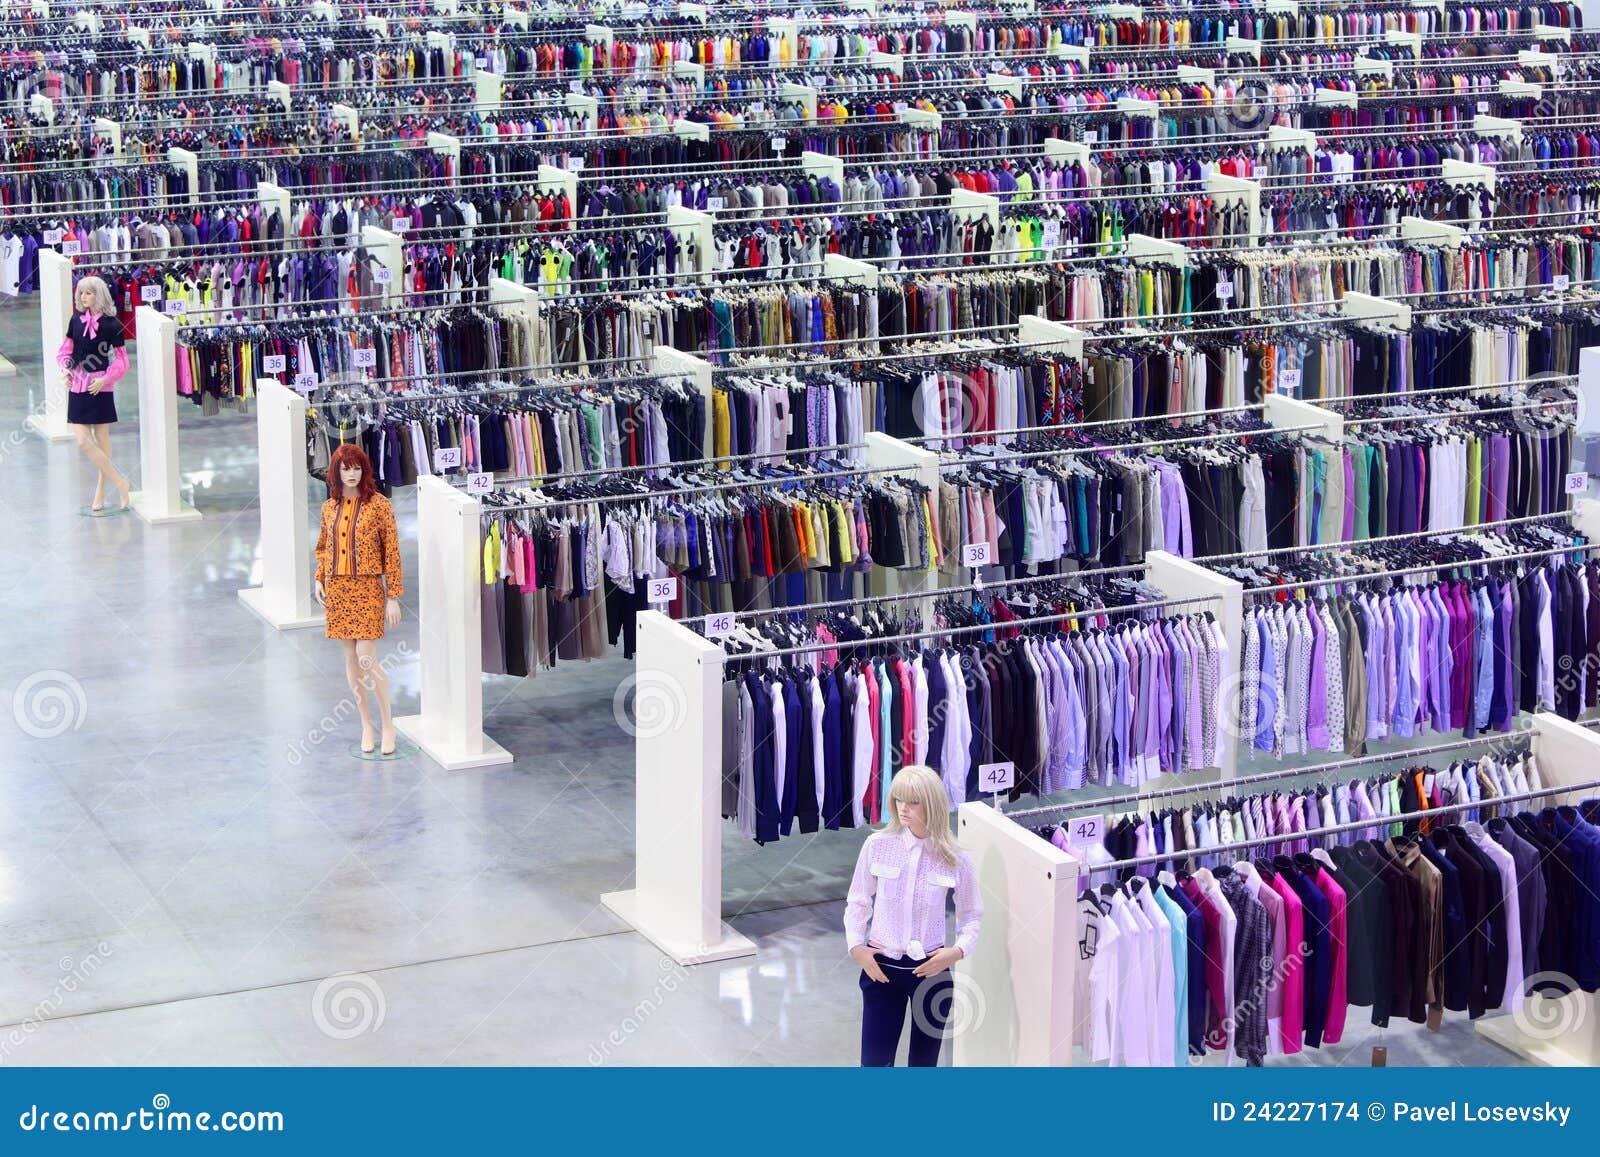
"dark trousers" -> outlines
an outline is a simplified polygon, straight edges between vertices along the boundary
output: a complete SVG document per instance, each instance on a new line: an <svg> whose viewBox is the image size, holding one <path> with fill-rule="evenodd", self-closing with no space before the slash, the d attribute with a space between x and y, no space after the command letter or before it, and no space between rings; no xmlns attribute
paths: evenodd
<svg viewBox="0 0 1600 1157"><path fill-rule="evenodd" d="M874 982L863 970L860 977L863 1000L861 1067L893 1067L908 1007L912 1010L908 1065L912 1067L937 1066L950 1007L952 980L949 970L928 978L917 977L913 971L919 962L908 958L893 958L878 952L875 957L889 983Z"/></svg>

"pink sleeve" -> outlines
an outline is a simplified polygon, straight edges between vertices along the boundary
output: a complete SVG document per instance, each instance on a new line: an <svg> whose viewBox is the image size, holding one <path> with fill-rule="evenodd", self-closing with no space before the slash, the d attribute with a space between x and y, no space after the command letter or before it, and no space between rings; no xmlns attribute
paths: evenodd
<svg viewBox="0 0 1600 1157"><path fill-rule="evenodd" d="M56 364L64 371L70 368L73 345L70 337L64 337L55 357Z"/></svg>
<svg viewBox="0 0 1600 1157"><path fill-rule="evenodd" d="M110 364L101 376L105 379L107 386L112 385L123 378L127 373L129 368L129 362L125 346L120 346L116 349Z"/></svg>

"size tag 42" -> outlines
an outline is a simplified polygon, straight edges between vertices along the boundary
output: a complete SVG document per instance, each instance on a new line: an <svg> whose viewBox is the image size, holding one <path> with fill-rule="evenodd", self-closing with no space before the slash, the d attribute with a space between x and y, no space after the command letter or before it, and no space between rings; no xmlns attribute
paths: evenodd
<svg viewBox="0 0 1600 1157"><path fill-rule="evenodd" d="M1070 841L1075 847L1088 848L1102 843L1105 830L1105 817L1100 815L1075 818L1064 825Z"/></svg>
<svg viewBox="0 0 1600 1157"><path fill-rule="evenodd" d="M469 474L466 485L466 493L474 495L479 495L491 492L494 488L494 478L492 472Z"/></svg>
<svg viewBox="0 0 1600 1157"><path fill-rule="evenodd" d="M461 449L457 447L438 448L434 453L434 466L436 470L441 471L459 468L461 464Z"/></svg>
<svg viewBox="0 0 1600 1157"><path fill-rule="evenodd" d="M981 792L990 793L997 793L1011 790L1015 784L1015 763L1010 761L979 764L979 784Z"/></svg>

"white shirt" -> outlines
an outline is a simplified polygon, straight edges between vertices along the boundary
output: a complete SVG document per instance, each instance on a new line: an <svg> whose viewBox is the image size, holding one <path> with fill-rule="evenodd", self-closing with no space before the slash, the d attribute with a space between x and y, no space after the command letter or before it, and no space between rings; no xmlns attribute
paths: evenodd
<svg viewBox="0 0 1600 1157"><path fill-rule="evenodd" d="M970 857L961 852L953 867L927 851L927 842L904 830L896 834L882 829L870 835L863 845L847 897L844 924L850 950L866 943L890 956L922 960L946 945L945 895L954 890L958 930L954 946L970 959L978 934L983 909L975 869Z"/></svg>

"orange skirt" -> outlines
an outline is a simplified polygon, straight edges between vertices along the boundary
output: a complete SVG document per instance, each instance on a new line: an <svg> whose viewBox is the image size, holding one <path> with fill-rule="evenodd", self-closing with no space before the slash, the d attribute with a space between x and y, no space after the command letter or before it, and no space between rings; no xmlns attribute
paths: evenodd
<svg viewBox="0 0 1600 1157"><path fill-rule="evenodd" d="M375 640L384 637L386 598L382 577L373 575L365 576L333 576L325 582L326 635L330 638L362 640Z"/></svg>

